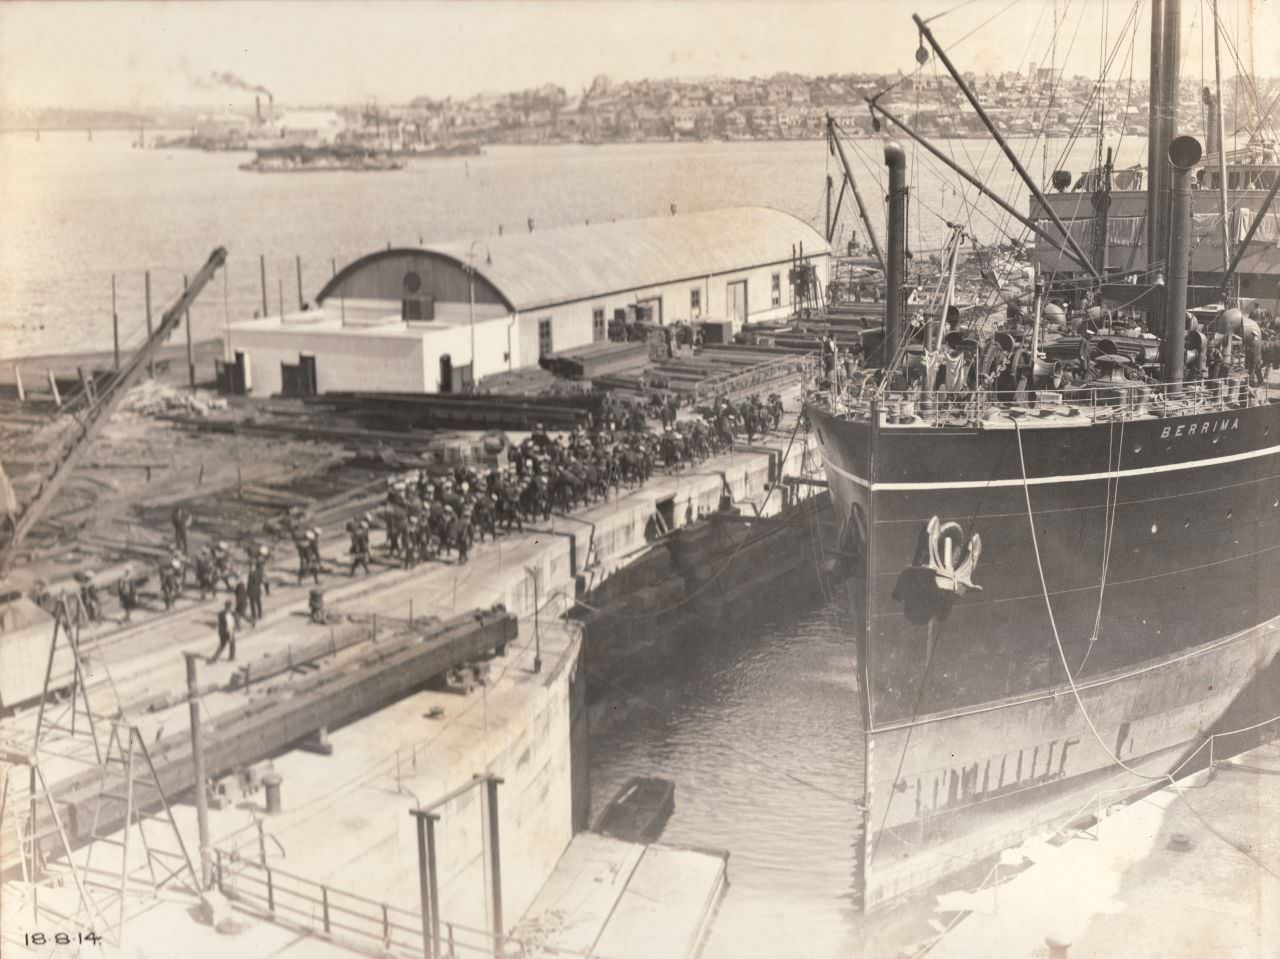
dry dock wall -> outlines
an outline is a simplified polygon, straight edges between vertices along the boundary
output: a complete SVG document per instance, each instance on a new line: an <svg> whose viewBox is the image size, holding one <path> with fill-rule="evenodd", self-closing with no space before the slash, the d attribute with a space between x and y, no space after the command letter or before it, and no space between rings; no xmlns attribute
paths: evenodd
<svg viewBox="0 0 1280 959"><path fill-rule="evenodd" d="M811 475L822 468L815 449L806 444L801 433L789 445L785 436L777 442L718 457L690 470L656 478L635 493L574 517L553 516L548 529L570 544L572 575L581 576L580 591L590 591L641 555L644 547L667 529L678 529L719 508L726 495L746 515L774 516L796 501L797 492L801 499L819 490L809 486L785 487L780 483L784 476ZM552 575L562 574L563 567L558 560L548 563Z"/></svg>
<svg viewBox="0 0 1280 959"><path fill-rule="evenodd" d="M502 686L473 692L457 746L441 745L430 753L441 760L438 774L403 780L405 789L424 804L464 783L472 774L487 772L501 777L499 812L504 917L508 925L526 911L576 831L585 828L590 802L587 774L587 714L580 632L556 621L583 588L591 588L645 554L643 547L661 532L653 517L665 511L677 529L699 513L717 509L726 488L747 513L767 496L769 485L805 469L805 447L798 436L784 462L785 445L721 457L698 470L656 479L641 490L569 517L558 516L530 531L533 540L545 537L532 551L512 551L486 579L490 602L502 602L521 618L519 650L492 664L495 675L507 670L519 677L510 708L499 708ZM442 807L438 824L442 918L465 926L484 929L485 841L481 791L474 788ZM330 878L350 888L351 880L368 895L416 908L416 834L406 805L396 826ZM543 673L528 676L535 607L543 640ZM785 499L779 488L765 502L764 514L778 513ZM572 634L555 659L549 654L550 636Z"/></svg>

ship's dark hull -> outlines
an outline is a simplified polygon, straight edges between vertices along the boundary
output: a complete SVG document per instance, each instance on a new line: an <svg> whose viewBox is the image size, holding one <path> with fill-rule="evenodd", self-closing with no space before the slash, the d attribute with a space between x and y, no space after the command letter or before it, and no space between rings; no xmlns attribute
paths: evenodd
<svg viewBox="0 0 1280 959"><path fill-rule="evenodd" d="M1280 406L1213 409L1185 417L1047 426L1025 418L1019 431L1008 418L974 429L874 426L811 409L838 515L847 516L854 548L864 559L851 584L865 695L868 781L863 890L869 909L1076 811L1087 797L1113 785L1134 788L1170 770L1275 652L1280 641L1280 591L1268 588L1280 573ZM959 566L975 532L982 541L970 589L954 590L928 547L940 524L953 523L955 554L943 571Z"/></svg>

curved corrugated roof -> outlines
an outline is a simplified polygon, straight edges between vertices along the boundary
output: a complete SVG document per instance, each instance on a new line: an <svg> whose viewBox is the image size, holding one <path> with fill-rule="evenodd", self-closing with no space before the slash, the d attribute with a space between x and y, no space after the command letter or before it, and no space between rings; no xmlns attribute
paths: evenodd
<svg viewBox="0 0 1280 959"><path fill-rule="evenodd" d="M820 231L789 213L762 207L739 207L678 214L671 216L611 222L486 237L479 241L427 245L425 249L466 264L473 250L476 272L490 281L515 310L523 311L581 299L788 260L793 247L803 244L806 256L830 251Z"/></svg>

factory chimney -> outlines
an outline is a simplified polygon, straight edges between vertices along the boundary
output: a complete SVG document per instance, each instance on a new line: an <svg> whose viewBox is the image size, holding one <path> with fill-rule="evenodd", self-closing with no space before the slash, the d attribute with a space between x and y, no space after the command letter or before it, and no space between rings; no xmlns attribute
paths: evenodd
<svg viewBox="0 0 1280 959"><path fill-rule="evenodd" d="M260 125L262 121L262 117L260 95L255 95L255 115L257 123Z"/></svg>

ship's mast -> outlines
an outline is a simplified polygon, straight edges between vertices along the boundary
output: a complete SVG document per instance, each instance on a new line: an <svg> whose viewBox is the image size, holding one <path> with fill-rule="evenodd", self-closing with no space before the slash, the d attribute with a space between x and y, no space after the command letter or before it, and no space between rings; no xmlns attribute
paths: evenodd
<svg viewBox="0 0 1280 959"><path fill-rule="evenodd" d="M942 164L955 173L982 195L990 200L1037 237L1066 257L1077 263L1081 269L1097 275L1092 262L1085 254L1076 252L1064 242L1062 233L1055 237L1009 203L982 180L960 166L949 156L935 146L925 137L879 103L876 96L866 98L873 117L883 117L920 145Z"/></svg>
<svg viewBox="0 0 1280 959"><path fill-rule="evenodd" d="M922 38L927 41L981 121L1042 209L1062 234L1064 242L1081 262L1085 263L1096 278L1101 279L1091 262L1045 197L1033 178L1029 175L1018 157L995 126L977 98L923 20L914 13L913 19Z"/></svg>
<svg viewBox="0 0 1280 959"><path fill-rule="evenodd" d="M1217 0L1212 0L1215 86L1214 133L1217 143L1217 166L1219 182L1219 210L1222 221L1224 279L1230 268L1231 252L1225 150L1225 132L1222 105L1222 90L1220 48L1220 26Z"/></svg>
<svg viewBox="0 0 1280 959"><path fill-rule="evenodd" d="M828 115L827 120L827 129L829 144L837 155L843 168L845 179L851 189L872 250L880 264L882 270L887 272L887 266L866 208L860 193L850 165L845 154L843 146L836 134L834 118Z"/></svg>
<svg viewBox="0 0 1280 959"><path fill-rule="evenodd" d="M1181 0L1164 0L1163 9L1162 47L1158 50L1153 48L1152 55L1161 58L1159 101L1159 135L1157 161L1159 173L1159 191L1154 209L1149 209L1149 218L1154 216L1157 231L1155 248L1149 256L1149 261L1159 262L1169 257L1169 216L1172 177L1168 167L1169 151L1177 125L1180 90L1181 24ZM1166 276L1172 267L1166 262Z"/></svg>
<svg viewBox="0 0 1280 959"><path fill-rule="evenodd" d="M1160 207L1161 191L1161 174L1164 167L1165 155L1160 146L1162 126L1161 118L1163 34L1164 0L1151 0L1148 142L1147 185L1147 260L1148 270L1161 258L1158 252L1160 235L1158 211Z"/></svg>
<svg viewBox="0 0 1280 959"><path fill-rule="evenodd" d="M1106 159L1100 170L1097 186L1091 199L1094 210L1093 238L1092 251L1094 265L1098 273L1105 277L1107 269L1109 214L1112 199L1111 194L1111 184L1113 161L1112 149L1108 147L1106 151Z"/></svg>

